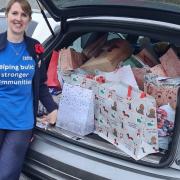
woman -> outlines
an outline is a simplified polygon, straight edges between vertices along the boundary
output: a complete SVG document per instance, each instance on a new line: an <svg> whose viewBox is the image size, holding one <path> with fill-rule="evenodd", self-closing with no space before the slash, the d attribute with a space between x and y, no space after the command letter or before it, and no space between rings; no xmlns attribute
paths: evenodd
<svg viewBox="0 0 180 180"><path fill-rule="evenodd" d="M31 19L31 8L27 0L10 0L7 6L6 12L8 27L7 32L0 34L0 180L18 180L26 152L32 137L32 131L35 124L35 120L39 99L47 109L49 113L48 117L49 123L54 124L56 120L57 110L57 106L49 93L48 88L44 82L46 81L46 69L44 63L41 58L42 57L43 49L41 45L35 40L25 35L25 31Z"/></svg>

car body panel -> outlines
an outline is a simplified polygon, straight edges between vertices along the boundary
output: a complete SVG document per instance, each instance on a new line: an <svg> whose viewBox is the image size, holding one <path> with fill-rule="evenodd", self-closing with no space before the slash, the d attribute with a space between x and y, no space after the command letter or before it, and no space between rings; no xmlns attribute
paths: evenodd
<svg viewBox="0 0 180 180"><path fill-rule="evenodd" d="M108 1L110 0L86 1L80 0L76 1L72 1L50 0L48 1L44 0L39 0L48 11L55 20L59 21L63 19L66 19L74 17L91 16L116 16L137 18L148 19L167 22L173 23L180 24L180 6L176 5L159 3L155 2L140 0L130 0Z"/></svg>
<svg viewBox="0 0 180 180"><path fill-rule="evenodd" d="M25 164L27 167L34 169L35 167L29 165L34 163L33 161L39 162L39 164L46 166L47 169L51 169L51 173L53 173L60 177L65 175L70 178L70 177L82 179L118 179L118 177L122 179L127 179L125 178L137 180L170 179L175 180L180 178L180 172L170 168L164 168L160 170L155 168L151 168L127 162L123 160L96 152L92 150L85 148L77 146L61 139L56 138L48 135L43 134L39 131L37 131L35 136L35 140L32 145L30 150L31 150L28 156L28 159Z"/></svg>

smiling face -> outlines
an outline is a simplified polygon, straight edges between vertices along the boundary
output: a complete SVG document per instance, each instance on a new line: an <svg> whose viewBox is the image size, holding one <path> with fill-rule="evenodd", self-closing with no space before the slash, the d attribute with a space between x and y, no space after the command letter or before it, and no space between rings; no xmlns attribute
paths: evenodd
<svg viewBox="0 0 180 180"><path fill-rule="evenodd" d="M23 10L20 3L18 2L14 2L11 6L8 12L6 13L8 25L8 35L11 36L19 36L23 37L24 36L24 32L28 25L31 19L30 15Z"/></svg>

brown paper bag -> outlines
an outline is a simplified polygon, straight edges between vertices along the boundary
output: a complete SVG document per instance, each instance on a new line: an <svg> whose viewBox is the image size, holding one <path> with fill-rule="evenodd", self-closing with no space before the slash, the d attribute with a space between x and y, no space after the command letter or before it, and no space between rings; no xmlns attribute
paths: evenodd
<svg viewBox="0 0 180 180"><path fill-rule="evenodd" d="M102 52L99 56L95 58L93 57L81 66L82 69L89 70L93 70L98 69L102 71L109 72L114 71L119 63L120 61L121 51L119 51L119 48L116 48L112 49L113 50L107 52L107 51Z"/></svg>

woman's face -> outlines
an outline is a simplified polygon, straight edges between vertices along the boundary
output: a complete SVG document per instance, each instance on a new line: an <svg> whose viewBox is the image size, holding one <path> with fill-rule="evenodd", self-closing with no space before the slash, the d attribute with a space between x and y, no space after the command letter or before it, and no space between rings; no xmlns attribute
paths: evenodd
<svg viewBox="0 0 180 180"><path fill-rule="evenodd" d="M21 5L17 2L15 2L11 7L8 13L7 12L7 16L8 28L9 32L15 35L24 35L24 32L27 27L30 20L30 19L29 15L22 10Z"/></svg>

